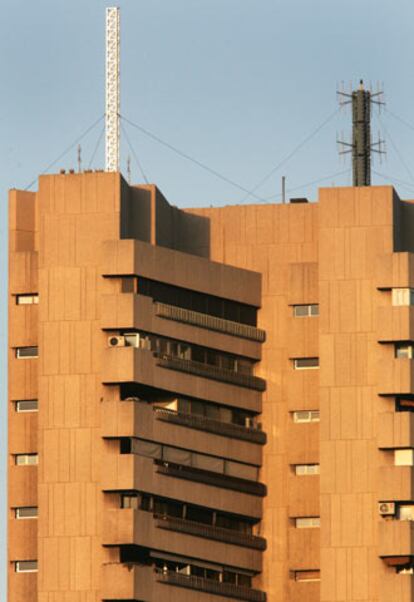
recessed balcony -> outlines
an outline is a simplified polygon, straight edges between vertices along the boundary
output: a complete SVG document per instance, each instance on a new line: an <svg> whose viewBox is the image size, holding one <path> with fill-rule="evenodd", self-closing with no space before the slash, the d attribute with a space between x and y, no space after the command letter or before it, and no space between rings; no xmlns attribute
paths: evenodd
<svg viewBox="0 0 414 602"><path fill-rule="evenodd" d="M230 556L234 565L247 570L260 571L262 567L262 552L266 546L266 540L260 537L234 530L215 526L181 518L155 514L151 512L138 509L117 508L105 511L104 516L103 545L108 546L137 545L183 556L187 555L190 548L193 557L199 557L211 562L226 563Z"/></svg>
<svg viewBox="0 0 414 602"><path fill-rule="evenodd" d="M260 413L262 404L260 391L264 386L264 381L256 377L229 371L223 371L202 363L200 370L196 362L191 362L192 366L186 364L190 360L168 359L156 358L151 351L132 347L115 347L105 349L103 363L102 381L104 384L137 383L150 386L160 390L173 392L178 395L208 400L216 403ZM219 380L225 377L229 380Z"/></svg>
<svg viewBox="0 0 414 602"><path fill-rule="evenodd" d="M166 600L170 602L194 602L195 598L201 602L211 602L211 594L214 594L214 600L218 602L226 602L230 599L239 600L245 600L253 602L266 602L266 594L260 591L231 584L173 572L156 572L154 567L129 564L113 563L103 565L101 576L101 590L100 595L102 600L109 601L155 600L159 601ZM167 589L168 585L175 586Z"/></svg>
<svg viewBox="0 0 414 602"><path fill-rule="evenodd" d="M262 497L242 491L237 495L230 489L226 489L219 485L206 484L192 479L185 479L183 475L184 471L176 471L181 473L178 478L171 470L167 479L165 473L155 469L167 467L156 466L151 458L142 457L134 454L120 454L114 449L105 455L105 470L102 478L101 485L103 491L150 491L155 495L169 498L173 497L196 505L205 506L206 499L214 499L214 507L221 511L238 514L242 508L245 515L254 518L260 518L262 514ZM246 482L255 485L263 485L250 481ZM224 479L231 479L222 475Z"/></svg>
<svg viewBox="0 0 414 602"><path fill-rule="evenodd" d="M266 602L266 593L261 591L236 585L195 576L190 576L171 571L164 572L159 570L156 574L156 579L158 582L207 593L217 594L229 598L254 602Z"/></svg>
<svg viewBox="0 0 414 602"><path fill-rule="evenodd" d="M250 428L228 422L224 422L212 419L199 415L182 413L167 409L154 407L156 419L179 425L220 435L230 437L264 445L266 442L266 434L262 431L256 428Z"/></svg>
<svg viewBox="0 0 414 602"><path fill-rule="evenodd" d="M252 375L241 373L211 365L199 362L166 355L159 355L155 354L157 365L161 367L188 373L193 375L215 380L252 389L263 392L266 388L266 384L264 379Z"/></svg>
<svg viewBox="0 0 414 602"><path fill-rule="evenodd" d="M195 536L214 540L262 551L266 550L266 540L261 537L241 532L231 529L227 529L174 517L161 515L155 516L156 526L162 529L184 533Z"/></svg>
<svg viewBox="0 0 414 602"><path fill-rule="evenodd" d="M155 463L157 472L164 475L192 481L221 488L245 493L262 497L266 496L267 490L266 486L262 483L233 477L226 474L216 473L187 466L173 464L157 460Z"/></svg>

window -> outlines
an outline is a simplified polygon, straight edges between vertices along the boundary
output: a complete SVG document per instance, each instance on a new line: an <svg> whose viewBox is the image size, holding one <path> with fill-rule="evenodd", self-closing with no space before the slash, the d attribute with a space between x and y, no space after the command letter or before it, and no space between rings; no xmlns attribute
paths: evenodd
<svg viewBox="0 0 414 602"><path fill-rule="evenodd" d="M296 423L300 423L319 422L320 420L320 411L318 410L312 410L308 411L297 411L293 412L293 421Z"/></svg>
<svg viewBox="0 0 414 602"><path fill-rule="evenodd" d="M295 518L295 527L298 528L316 528L320 527L320 517L301 517L299 518Z"/></svg>
<svg viewBox="0 0 414 602"><path fill-rule="evenodd" d="M395 357L401 359L413 359L413 345L409 343L396 343L395 346Z"/></svg>
<svg viewBox="0 0 414 602"><path fill-rule="evenodd" d="M297 358L293 360L294 364L294 369L298 370L315 369L319 368L319 358Z"/></svg>
<svg viewBox="0 0 414 602"><path fill-rule="evenodd" d="M301 570L297 571L293 571L293 577L295 581L301 581L305 582L320 581L320 571L318 570Z"/></svg>
<svg viewBox="0 0 414 602"><path fill-rule="evenodd" d="M21 572L37 572L38 570L38 565L37 560L27 560L23 561L16 561L15 564L15 571L20 573Z"/></svg>
<svg viewBox="0 0 414 602"><path fill-rule="evenodd" d="M396 411L414 411L414 396L408 396L403 398L401 397L397 397L396 400Z"/></svg>
<svg viewBox="0 0 414 602"><path fill-rule="evenodd" d="M121 496L121 508L126 509L138 509L139 505L139 497L136 495L126 495L126 494Z"/></svg>
<svg viewBox="0 0 414 602"><path fill-rule="evenodd" d="M395 466L414 466L414 449L394 449L394 462Z"/></svg>
<svg viewBox="0 0 414 602"><path fill-rule="evenodd" d="M19 400L15 402L15 408L16 412L31 412L38 411L38 401L39 400L36 399L32 400Z"/></svg>
<svg viewBox="0 0 414 602"><path fill-rule="evenodd" d="M293 313L294 317L306 317L319 316L319 304L302 304L300 305L293 305Z"/></svg>
<svg viewBox="0 0 414 602"><path fill-rule="evenodd" d="M295 474L299 476L308 475L316 475L320 473L320 465L318 464L297 464L299 465L294 465Z"/></svg>
<svg viewBox="0 0 414 602"><path fill-rule="evenodd" d="M38 304L39 300L39 298L38 294L19 294L17 295L16 296L16 304L19 305L25 305Z"/></svg>
<svg viewBox="0 0 414 602"><path fill-rule="evenodd" d="M30 454L16 454L15 457L15 464L20 466L25 465L37 465L38 463L38 454L32 453Z"/></svg>
<svg viewBox="0 0 414 602"><path fill-rule="evenodd" d="M19 347L15 349L16 358L21 359L30 358L34 358L38 357L38 347Z"/></svg>
<svg viewBox="0 0 414 602"><path fill-rule="evenodd" d="M392 306L407 306L414 305L414 289L410 288L392 288Z"/></svg>
<svg viewBox="0 0 414 602"><path fill-rule="evenodd" d="M402 504L404 505L399 505L398 510L398 516L399 520L405 521L410 520L410 521L414 520L414 505L412 504Z"/></svg>
<svg viewBox="0 0 414 602"><path fill-rule="evenodd" d="M15 508L15 518L18 519L28 519L37 518L38 516L38 507L19 507Z"/></svg>

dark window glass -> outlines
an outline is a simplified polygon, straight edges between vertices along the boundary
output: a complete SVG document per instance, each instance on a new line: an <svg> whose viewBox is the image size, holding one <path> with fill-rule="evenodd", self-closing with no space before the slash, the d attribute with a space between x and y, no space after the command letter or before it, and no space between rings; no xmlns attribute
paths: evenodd
<svg viewBox="0 0 414 602"><path fill-rule="evenodd" d="M192 506L188 506L186 516L187 520L189 520L205 524L212 524L213 520L213 512L207 509Z"/></svg>

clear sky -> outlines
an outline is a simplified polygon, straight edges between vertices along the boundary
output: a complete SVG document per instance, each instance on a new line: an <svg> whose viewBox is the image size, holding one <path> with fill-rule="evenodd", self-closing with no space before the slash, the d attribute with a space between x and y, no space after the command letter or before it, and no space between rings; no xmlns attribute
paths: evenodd
<svg viewBox="0 0 414 602"><path fill-rule="evenodd" d="M339 159L335 143L337 134L350 138L350 110L335 114L306 144L300 145L336 111L336 86L343 80L349 90L349 81L384 82L387 109L379 119L375 114L373 135L380 129L387 141L388 155L383 164L375 162L375 172L403 181L396 186L402 198L414 198L414 128L414 78L412 74L414 5L411 0L239 0L120 0L122 31L122 115L249 191L297 148L289 160L255 191L265 202L280 201L280 178L286 174L289 194L317 199L317 184L303 185L324 178L320 185L350 185L350 161ZM24 188L104 113L104 8L112 3L99 0L2 0L0 26L0 69L2 93L0 99L0 321L0 599L4 601L5 573L6 366L5 362L6 338L7 190L12 187ZM124 128L148 180L157 184L172 203L181 206L214 205L247 202L243 191L177 155L125 122ZM83 166L103 167L102 121L82 141ZM54 167L76 167L75 148ZM122 170L125 174L129 148L123 135ZM144 181L132 157L132 181ZM374 183L387 183L383 176L374 175Z"/></svg>

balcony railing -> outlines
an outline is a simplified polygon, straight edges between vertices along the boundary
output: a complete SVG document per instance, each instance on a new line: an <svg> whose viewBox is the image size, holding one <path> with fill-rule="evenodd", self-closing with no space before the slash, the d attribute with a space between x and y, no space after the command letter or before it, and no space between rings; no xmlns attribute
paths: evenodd
<svg viewBox="0 0 414 602"><path fill-rule="evenodd" d="M231 423L223 422L205 417L200 415L188 414L177 412L173 410L156 407L154 409L157 419L184 426L195 429L214 433L220 435L257 443L262 445L266 443L266 434L262 431L258 429L246 427Z"/></svg>
<svg viewBox="0 0 414 602"><path fill-rule="evenodd" d="M264 484L257 482L230 476L225 474L216 473L187 466L168 463L160 460L155 460L156 468L157 473L163 474L169 476L202 483L213 486L228 489L262 497L266 496L267 490Z"/></svg>
<svg viewBox="0 0 414 602"><path fill-rule="evenodd" d="M249 588L228 583L224 583L201 577L193 576L189 576L179 573L171 571L164 572L162 571L156 571L156 577L157 581L173 585L219 595L221 596L254 602L266 602L266 596L265 592Z"/></svg>
<svg viewBox="0 0 414 602"><path fill-rule="evenodd" d="M234 530L196 522L180 518L163 515L154 515L156 522L156 526L160 528L205 538L245 547L251 548L262 551L266 550L266 540L261 537L241 532Z"/></svg>
<svg viewBox="0 0 414 602"><path fill-rule="evenodd" d="M221 332L235 336L261 342L265 342L265 331L252 326L243 324L194 311L163 303L155 302L155 312L157 316L207 329Z"/></svg>
<svg viewBox="0 0 414 602"><path fill-rule="evenodd" d="M251 375L241 373L196 361L176 357L164 354L153 353L157 359L157 365L162 367L192 374L194 375L229 383L240 386L253 389L260 391L264 391L266 387L266 383L264 379Z"/></svg>

